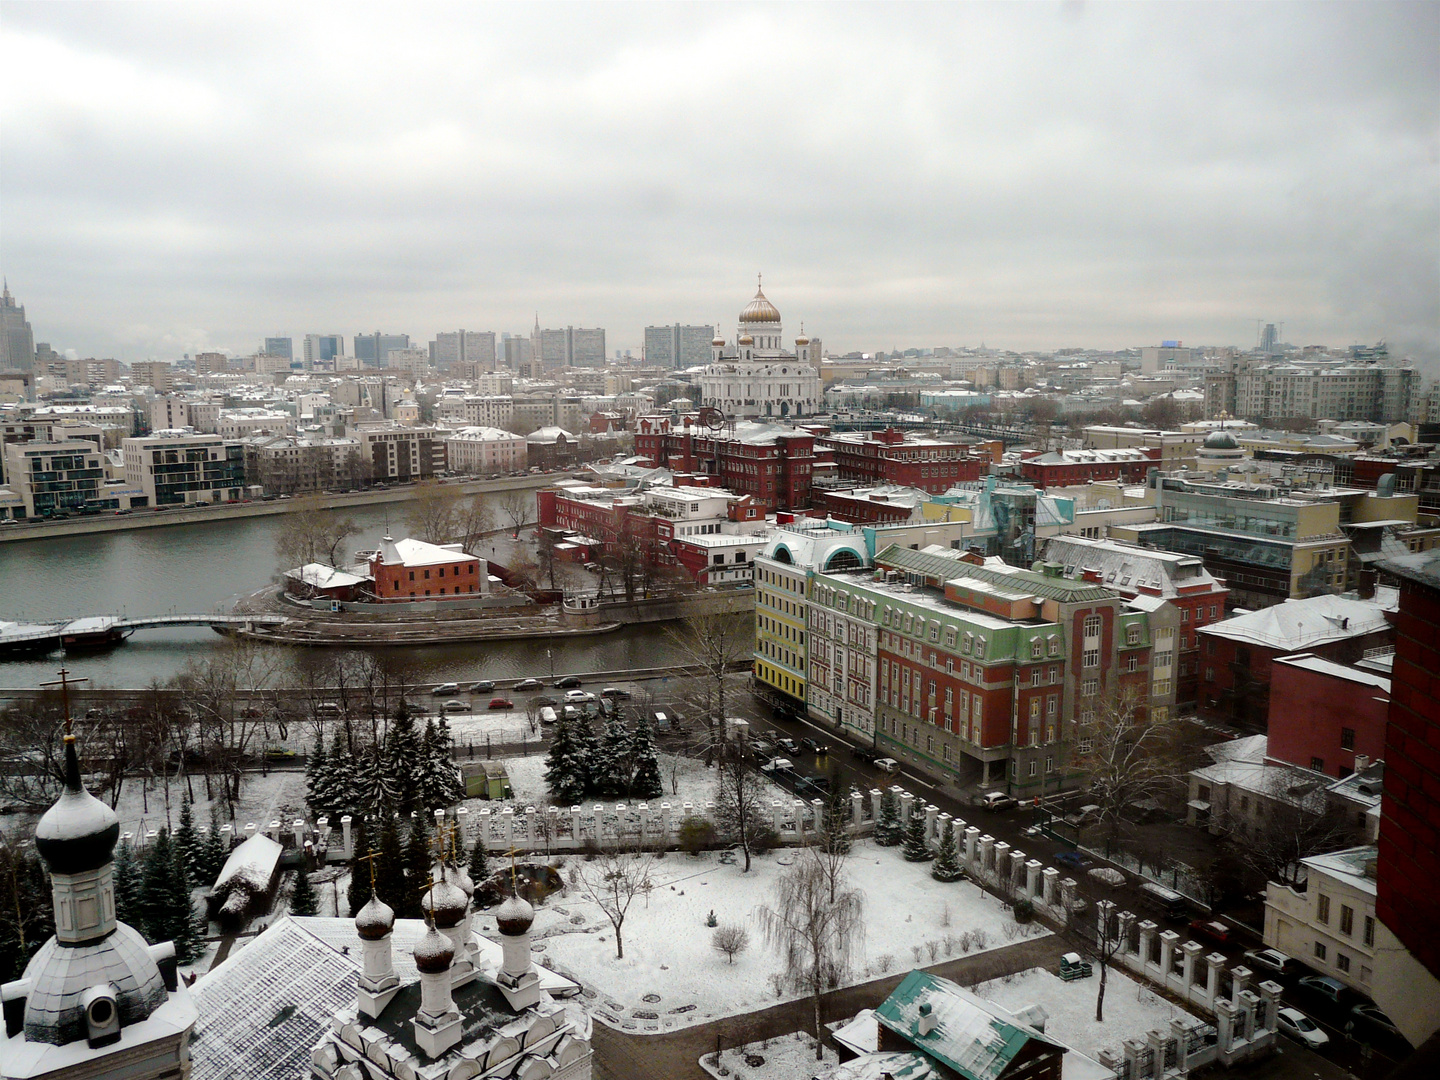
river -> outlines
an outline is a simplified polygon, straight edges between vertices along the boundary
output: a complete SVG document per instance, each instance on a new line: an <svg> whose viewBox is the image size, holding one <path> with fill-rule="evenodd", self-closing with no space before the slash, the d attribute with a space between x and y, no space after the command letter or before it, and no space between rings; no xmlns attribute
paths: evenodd
<svg viewBox="0 0 1440 1080"><path fill-rule="evenodd" d="M206 612L267 584L278 570L273 543L285 517L271 516L201 524L163 527L0 545L0 620L47 622L98 614L142 615ZM552 663L555 674L658 666L680 662L663 626L647 625L584 638L514 641L390 649L422 681L460 681L484 678L549 677ZM96 687L142 687L171 678L190 660L204 660L226 641L207 627L140 631L111 651L67 657L66 664ZM54 678L61 654L0 662L0 688L31 687ZM389 522L400 522L404 508L383 505L348 511L363 530L349 545L356 550L376 547Z"/></svg>

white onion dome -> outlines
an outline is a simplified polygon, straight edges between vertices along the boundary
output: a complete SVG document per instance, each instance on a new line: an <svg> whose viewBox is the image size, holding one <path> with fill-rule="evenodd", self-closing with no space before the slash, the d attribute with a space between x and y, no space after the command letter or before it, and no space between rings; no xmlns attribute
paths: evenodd
<svg viewBox="0 0 1440 1080"><path fill-rule="evenodd" d="M765 296L762 289L758 289L754 298L742 311L739 317L739 322L743 324L752 323L777 323L781 321L781 316L777 309Z"/></svg>
<svg viewBox="0 0 1440 1080"><path fill-rule="evenodd" d="M119 834L118 818L111 809L88 792L82 784L74 736L68 734L65 738L65 790L39 821L35 836L36 847L52 874L69 875L94 871L111 862Z"/></svg>
<svg viewBox="0 0 1440 1080"><path fill-rule="evenodd" d="M513 893L496 911L497 928L501 934L513 937L527 933L534 921L534 909L528 902Z"/></svg>
<svg viewBox="0 0 1440 1080"><path fill-rule="evenodd" d="M442 929L449 929L458 925L463 918L468 905L468 898L458 886L448 881L442 880L434 885L422 898L421 903L422 910L433 919L435 925Z"/></svg>
<svg viewBox="0 0 1440 1080"><path fill-rule="evenodd" d="M1211 432L1204 440L1203 447L1209 450L1232 450L1239 449L1238 440L1229 432L1222 428Z"/></svg>
<svg viewBox="0 0 1440 1080"><path fill-rule="evenodd" d="M430 974L442 973L450 968L454 955L454 948L448 938L431 925L416 946L414 952L414 957L417 968L421 973Z"/></svg>
<svg viewBox="0 0 1440 1080"><path fill-rule="evenodd" d="M372 896L355 917L355 924L358 936L364 940L381 940L392 932L395 919L394 911L376 896Z"/></svg>

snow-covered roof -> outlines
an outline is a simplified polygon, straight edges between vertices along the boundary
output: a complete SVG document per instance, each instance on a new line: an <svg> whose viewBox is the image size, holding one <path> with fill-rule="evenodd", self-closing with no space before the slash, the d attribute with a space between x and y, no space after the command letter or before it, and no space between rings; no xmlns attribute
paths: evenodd
<svg viewBox="0 0 1440 1080"><path fill-rule="evenodd" d="M479 562L479 557L465 553L459 544L436 545L419 540L408 538L397 541L387 537L382 539L380 550L382 564L387 566L402 565L408 567L416 567L463 562Z"/></svg>
<svg viewBox="0 0 1440 1080"><path fill-rule="evenodd" d="M1230 761L1259 764L1263 762L1268 752L1268 736L1263 734L1248 736L1223 742L1205 747L1205 751L1216 763Z"/></svg>
<svg viewBox="0 0 1440 1080"><path fill-rule="evenodd" d="M356 575L336 568L317 563L308 563L301 567L287 571L285 577L315 588L326 589L352 586L368 580L368 577Z"/></svg>
<svg viewBox="0 0 1440 1080"><path fill-rule="evenodd" d="M1274 662L1292 667L1301 668L1319 674L1379 689L1388 694L1392 683L1389 678L1305 653L1292 656L1277 657Z"/></svg>
<svg viewBox="0 0 1440 1080"><path fill-rule="evenodd" d="M1385 614L1398 608L1398 592L1393 589L1377 589L1375 600L1366 600L1336 595L1324 595L1302 599L1294 599L1244 615L1237 616L1199 628L1199 633L1263 647L1291 652L1383 631L1390 626Z"/></svg>
<svg viewBox="0 0 1440 1080"><path fill-rule="evenodd" d="M232 851L215 883L217 889L232 881L240 881L251 887L255 892L263 892L269 889L276 868L283 849L279 843L267 836L257 833L242 843Z"/></svg>
<svg viewBox="0 0 1440 1080"><path fill-rule="evenodd" d="M1310 873L1321 873L1337 879L1358 890L1374 894L1376 890L1376 882L1373 872L1367 873L1367 868L1372 868L1377 856L1377 846L1365 845L1349 849L1305 858L1300 860Z"/></svg>

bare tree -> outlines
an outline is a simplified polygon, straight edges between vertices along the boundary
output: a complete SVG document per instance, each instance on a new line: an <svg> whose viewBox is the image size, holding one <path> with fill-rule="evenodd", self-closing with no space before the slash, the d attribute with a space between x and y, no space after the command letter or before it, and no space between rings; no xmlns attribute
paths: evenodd
<svg viewBox="0 0 1440 1080"><path fill-rule="evenodd" d="M482 545L490 524L491 509L483 494L477 493L460 501L456 508L454 534L468 554L478 554L478 550Z"/></svg>
<svg viewBox="0 0 1440 1080"><path fill-rule="evenodd" d="M764 801L765 789L756 771L753 755L743 738L729 737L726 726L722 723L711 730L717 737L707 753L717 764L716 793L716 824L722 835L740 844L744 859L743 872L750 872L752 853L761 837L772 827L766 822Z"/></svg>
<svg viewBox="0 0 1440 1080"><path fill-rule="evenodd" d="M732 670L740 666L753 655L754 645L753 617L717 612L690 616L678 622L666 624L666 632L670 641L678 650L686 665L698 669L705 702L705 718L711 728L726 717L727 682Z"/></svg>
<svg viewBox="0 0 1440 1080"><path fill-rule="evenodd" d="M1116 835L1125 809L1138 801L1160 797L1183 782L1184 772L1180 722L1172 717L1153 719L1147 716L1142 693L1134 687L1127 687L1116 697L1104 699L1092 720L1082 720L1077 726L1072 765L1086 777L1088 800L1098 807L1099 822L1107 826L1112 837Z"/></svg>
<svg viewBox="0 0 1440 1080"><path fill-rule="evenodd" d="M405 511L405 526L411 536L431 544L446 544L456 532L463 494L459 488L445 485L434 479L418 482Z"/></svg>
<svg viewBox="0 0 1440 1080"><path fill-rule="evenodd" d="M818 825L815 849L816 857L828 883L832 903L845 876L852 847L852 838L847 824L851 815L850 801L841 789L839 768L833 765L829 773L830 790L824 802Z"/></svg>
<svg viewBox="0 0 1440 1080"><path fill-rule="evenodd" d="M623 959L622 927L629 909L635 899L650 892L655 886L652 876L656 857L651 853L622 853L614 849L603 849L593 861L576 863L578 875L588 898L597 903L612 924L615 932L617 959Z"/></svg>
<svg viewBox="0 0 1440 1080"><path fill-rule="evenodd" d="M497 505L504 520L508 520L513 530L512 539L519 539L520 532L529 524L535 520L535 498L530 489L509 489L498 498Z"/></svg>
<svg viewBox="0 0 1440 1080"><path fill-rule="evenodd" d="M842 889L832 901L828 879L812 849L805 849L794 865L775 882L775 903L760 906L756 911L767 945L779 951L786 975L794 985L807 991L812 998L817 1061L822 1059L821 999L825 991L840 986L863 939L863 894L857 889Z"/></svg>
<svg viewBox="0 0 1440 1080"><path fill-rule="evenodd" d="M1075 908L1067 913L1067 920L1062 935L1082 956L1086 957L1099 969L1095 1018L1097 1023L1103 1022L1103 1006L1109 968L1127 945L1120 931L1118 906L1108 897L1108 887L1087 875L1082 875L1075 888Z"/></svg>
<svg viewBox="0 0 1440 1080"><path fill-rule="evenodd" d="M726 924L717 928L712 936L712 947L717 951L725 955L729 963L733 964L735 956L747 949L750 943L750 938L748 933L742 926Z"/></svg>
<svg viewBox="0 0 1440 1080"><path fill-rule="evenodd" d="M1220 821L1228 842L1244 866L1263 879L1297 885L1303 858L1339 849L1358 840L1356 830L1340 808L1324 799L1325 778L1307 770L1276 766L1268 770L1262 791L1254 796L1256 811L1253 819L1231 814Z"/></svg>
<svg viewBox="0 0 1440 1080"><path fill-rule="evenodd" d="M362 531L354 519L327 508L319 496L296 500L285 515L275 541L275 552L283 570L311 563L321 563L331 567L343 564L345 542Z"/></svg>
<svg viewBox="0 0 1440 1080"><path fill-rule="evenodd" d="M19 704L0 713L0 755L8 764L0 770L0 798L29 809L42 810L57 799L64 784L63 716L58 693L44 695L40 702Z"/></svg>

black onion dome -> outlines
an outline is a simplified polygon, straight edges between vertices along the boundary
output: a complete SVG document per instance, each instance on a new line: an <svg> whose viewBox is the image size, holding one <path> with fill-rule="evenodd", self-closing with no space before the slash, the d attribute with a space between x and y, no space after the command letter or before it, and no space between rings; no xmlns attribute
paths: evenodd
<svg viewBox="0 0 1440 1080"><path fill-rule="evenodd" d="M395 919L394 911L376 896L372 896L355 917L356 931L362 940L380 940L392 932Z"/></svg>
<svg viewBox="0 0 1440 1080"><path fill-rule="evenodd" d="M449 869L446 874L447 878L462 890L468 899L474 895L475 885L465 867L457 866Z"/></svg>
<svg viewBox="0 0 1440 1080"><path fill-rule="evenodd" d="M523 899L513 894L496 910L497 928L501 934L514 937L524 934L529 930L534 920L534 911L531 905Z"/></svg>
<svg viewBox="0 0 1440 1080"><path fill-rule="evenodd" d="M453 928L462 920L468 905L468 898L458 886L448 881L440 881L422 897L421 904L422 910L433 917L436 926L442 929Z"/></svg>
<svg viewBox="0 0 1440 1080"><path fill-rule="evenodd" d="M110 808L90 794L82 784L73 735L65 737L65 789L57 801L41 818L36 830L36 847L52 874L77 874L96 870L111 862L119 834L118 818Z"/></svg>
<svg viewBox="0 0 1440 1080"><path fill-rule="evenodd" d="M421 973L432 974L445 972L450 968L454 955L452 943L432 925L416 946L414 952L415 964Z"/></svg>

